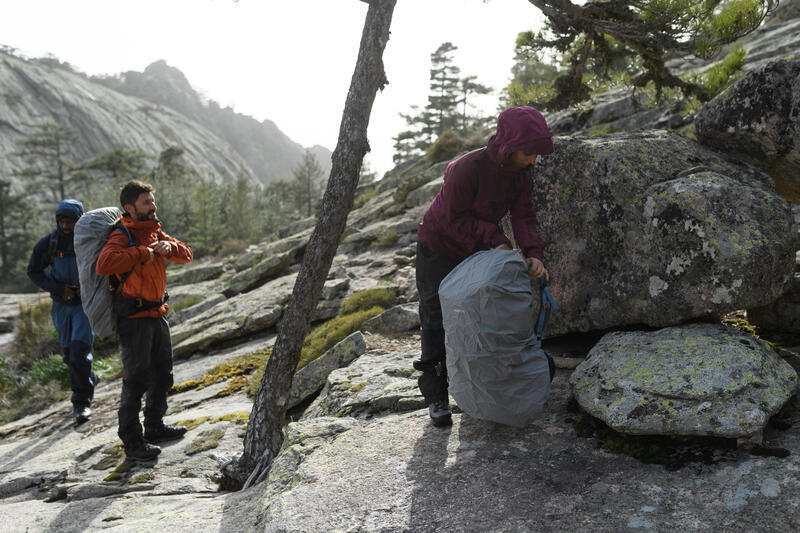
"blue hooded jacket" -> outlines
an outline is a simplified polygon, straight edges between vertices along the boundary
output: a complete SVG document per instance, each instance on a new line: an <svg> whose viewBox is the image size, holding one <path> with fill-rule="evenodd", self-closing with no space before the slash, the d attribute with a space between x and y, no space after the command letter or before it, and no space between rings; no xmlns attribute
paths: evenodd
<svg viewBox="0 0 800 533"><path fill-rule="evenodd" d="M65 285L79 286L79 279L73 243L73 233L65 234L58 225L58 217L64 217L77 220L83 215L84 211L82 203L74 199L65 199L60 202L55 210L56 220L55 230L41 238L35 246L27 268L27 273L29 277L37 286L50 293L53 300L70 305L77 305L81 303L79 297L66 303L62 297ZM54 239L57 243L51 257L51 243ZM44 271L49 265L50 269L49 274Z"/></svg>

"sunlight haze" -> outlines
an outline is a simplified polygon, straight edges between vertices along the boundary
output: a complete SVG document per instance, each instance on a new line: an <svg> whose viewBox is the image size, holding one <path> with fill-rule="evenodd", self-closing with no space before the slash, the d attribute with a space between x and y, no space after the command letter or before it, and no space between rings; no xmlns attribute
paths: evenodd
<svg viewBox="0 0 800 533"><path fill-rule="evenodd" d="M355 63L367 4L357 0L262 1L258 0L80 1L35 0L17 1L1 0L0 5L0 43L15 48L28 57L51 54L90 75L144 70L149 64L161 58L184 73L194 88L209 98L259 120L270 119L293 140L307 147L318 144L334 150L342 111ZM383 58L389 84L377 97L370 120L369 135L371 151L366 158L380 176L392 167L393 137L406 126L398 114L426 103L429 79L430 55L442 42L449 41L456 45L455 64L461 68L461 75L476 75L479 81L496 89L479 102L487 114L496 113L499 92L509 81L517 32L541 27L542 14L526 0L398 0L394 13L391 36Z"/></svg>

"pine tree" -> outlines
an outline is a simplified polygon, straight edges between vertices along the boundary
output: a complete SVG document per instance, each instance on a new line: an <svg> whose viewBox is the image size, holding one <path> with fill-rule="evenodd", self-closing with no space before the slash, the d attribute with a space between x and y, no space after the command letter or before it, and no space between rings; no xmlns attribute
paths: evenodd
<svg viewBox="0 0 800 533"><path fill-rule="evenodd" d="M31 216L31 209L24 194L14 192L10 181L0 179L0 243L0 290L19 292L21 287L26 287L30 285L25 274L27 260L31 253L36 237L33 232L36 222L36 218Z"/></svg>
<svg viewBox="0 0 800 533"><path fill-rule="evenodd" d="M445 131L455 132L459 137L468 137L485 126L487 117L472 116L467 112L470 108L470 98L475 95L488 94L493 89L478 82L476 76L459 77L460 70L453 62L453 54L458 48L450 42L444 42L431 55L430 79L428 103L422 111L416 106L411 106L411 113L399 115L405 120L408 127L395 136L393 161L398 164L420 156L424 155Z"/></svg>
<svg viewBox="0 0 800 533"><path fill-rule="evenodd" d="M304 216L309 217L313 214L313 205L321 198L322 190L322 185L319 180L323 175L323 171L312 152L305 150L302 160L293 170L294 181L293 185L295 204L299 212L304 213Z"/></svg>
<svg viewBox="0 0 800 533"><path fill-rule="evenodd" d="M73 167L74 170L86 171L111 180L115 183L123 183L133 179L141 179L147 172L147 161L152 157L142 151L123 148L117 148L102 153Z"/></svg>
<svg viewBox="0 0 800 533"><path fill-rule="evenodd" d="M141 151L124 148L117 148L100 154L73 166L73 174L83 186L81 196L85 205L115 205L120 187L125 183L134 179L145 179L148 173L148 161L153 157Z"/></svg>
<svg viewBox="0 0 800 533"><path fill-rule="evenodd" d="M461 105L460 122L458 129L463 135L467 135L471 130L475 129L474 125L470 121L470 117L467 112L469 105L470 96L475 95L484 95L488 94L492 91L491 87L482 84L477 81L477 76L473 75L459 79L460 96L458 101ZM482 120L478 119L479 123Z"/></svg>
<svg viewBox="0 0 800 533"><path fill-rule="evenodd" d="M50 122L47 122L34 126L32 133L18 141L19 150L12 154L20 158L27 166L17 173L17 176L27 180L26 187L30 186L33 191L42 186L49 193L50 199L54 204L65 198L73 192L73 184L71 179L72 157L72 144L76 138L76 133L72 128Z"/></svg>
<svg viewBox="0 0 800 533"><path fill-rule="evenodd" d="M193 169L182 160L184 149L178 146L170 146L162 151L158 157L156 166L151 172L151 183L156 189L156 199L158 207L159 218L165 221L170 231L177 235L186 235L191 225L192 216L191 193L197 182L197 177Z"/></svg>
<svg viewBox="0 0 800 533"><path fill-rule="evenodd" d="M430 82L430 90L428 98L428 103L425 108L432 118L433 132L434 137L438 137L444 130L457 128L459 95L461 91L459 74L461 69L453 64L452 54L458 48L450 42L444 42L431 55Z"/></svg>
<svg viewBox="0 0 800 533"><path fill-rule="evenodd" d="M196 256L206 255L217 251L223 242L226 229L222 222L222 189L209 179L201 179L194 188L191 194L190 212L191 218L188 230L180 233L188 236Z"/></svg>
<svg viewBox="0 0 800 533"><path fill-rule="evenodd" d="M540 105L546 109L562 109L586 99L592 94L588 82L593 78L604 81L620 74L627 74L627 81L634 90L652 85L658 99L666 88L678 90L684 97L707 101L713 94L700 82L678 76L666 65L667 60L690 55L709 59L724 46L749 33L760 25L769 11L777 5L777 0L592 0L580 5L567 0L528 0L542 11L547 18L544 31L538 33L526 32L519 36L518 43L535 51L554 51L561 54L568 68L556 77L552 85L552 94Z"/></svg>

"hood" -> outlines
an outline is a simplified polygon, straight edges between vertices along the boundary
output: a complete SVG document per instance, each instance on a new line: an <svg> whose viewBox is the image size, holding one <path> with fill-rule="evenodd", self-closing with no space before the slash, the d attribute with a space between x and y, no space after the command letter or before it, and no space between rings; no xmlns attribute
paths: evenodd
<svg viewBox="0 0 800 533"><path fill-rule="evenodd" d="M536 109L527 106L511 108L499 113L496 133L490 140L488 146L490 154L500 164L504 163L514 151L523 150L530 154L538 154L545 155L553 152L552 134L549 129L543 115Z"/></svg>
<svg viewBox="0 0 800 533"><path fill-rule="evenodd" d="M73 199L65 199L60 202L57 207L55 213L56 217L61 216L77 220L82 216L84 212L82 203L80 201Z"/></svg>

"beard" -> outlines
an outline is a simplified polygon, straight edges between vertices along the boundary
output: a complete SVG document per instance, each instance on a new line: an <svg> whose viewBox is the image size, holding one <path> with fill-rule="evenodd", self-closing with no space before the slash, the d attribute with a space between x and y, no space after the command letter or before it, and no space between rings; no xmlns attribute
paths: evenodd
<svg viewBox="0 0 800 533"><path fill-rule="evenodd" d="M141 221L154 221L158 222L158 218L157 218L155 210L146 211L142 212L137 210L135 213L136 220Z"/></svg>

